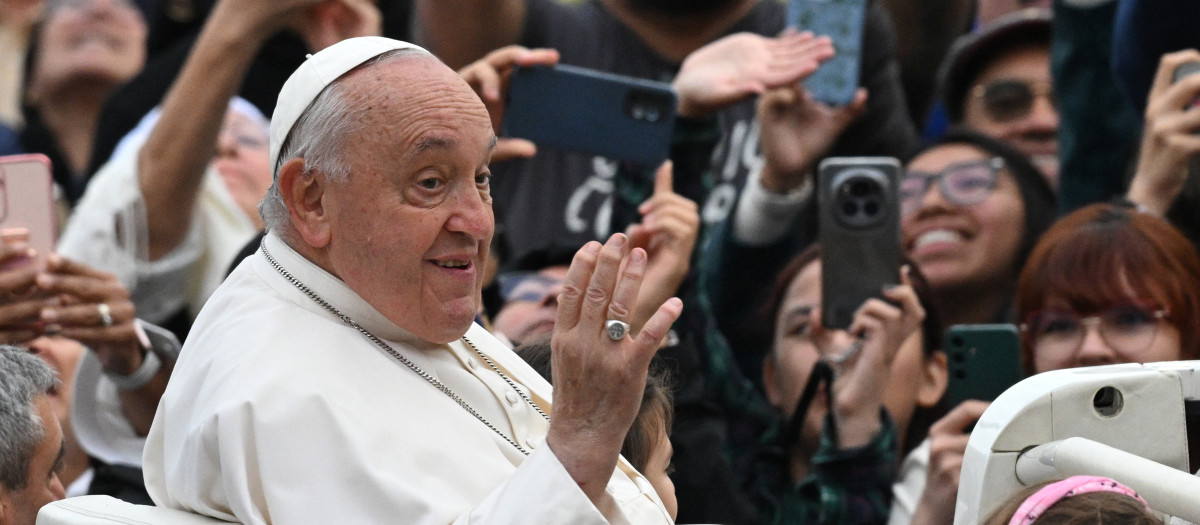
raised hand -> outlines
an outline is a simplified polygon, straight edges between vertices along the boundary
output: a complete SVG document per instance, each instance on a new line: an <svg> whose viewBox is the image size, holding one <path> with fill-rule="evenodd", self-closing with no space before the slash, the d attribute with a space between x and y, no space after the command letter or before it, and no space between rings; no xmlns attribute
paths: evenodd
<svg viewBox="0 0 1200 525"><path fill-rule="evenodd" d="M672 164L668 160L656 171L654 191L651 197L639 205L642 221L629 226L627 232L632 246L646 250L648 261L644 284L639 295L639 308L634 311L631 323L636 331L654 314L659 305L674 295L688 273L692 254L700 230L700 220L697 203L674 192Z"/></svg>
<svg viewBox="0 0 1200 525"><path fill-rule="evenodd" d="M823 329L818 316L814 316L812 338L822 355L833 361L837 377L834 383L834 416L838 426L839 449L862 447L870 442L880 429L879 413L891 374L893 360L901 345L919 329L926 314L910 284L907 267L902 272L902 285L883 290L883 295L895 305L879 299L869 299L860 307L846 332Z"/></svg>
<svg viewBox="0 0 1200 525"><path fill-rule="evenodd" d="M809 32L799 33L789 30L774 38L748 33L737 33L715 41L695 51L684 60L673 84L679 96L678 115L686 117L703 117L746 98L773 88L795 83L814 72L820 63L833 56L833 46L827 37L815 37Z"/></svg>
<svg viewBox="0 0 1200 525"><path fill-rule="evenodd" d="M865 111L867 94L863 88L858 90L853 101L846 106L834 108L817 101L798 82L770 90L760 97L757 110L758 120L761 130L761 145L765 160L760 179L765 188L776 193L785 193L800 186L811 171L815 162L824 156L848 125Z"/></svg>
<svg viewBox="0 0 1200 525"><path fill-rule="evenodd" d="M969 400L960 404L933 425L930 430L930 458L925 487L913 516L911 523L915 525L950 524L953 518L961 468L969 437L964 431L969 425L977 421L989 405L986 401Z"/></svg>
<svg viewBox="0 0 1200 525"><path fill-rule="evenodd" d="M326 0L305 10L304 15L298 19L293 26L304 40L309 50L315 53L335 43L348 38L363 36L378 36L382 34L382 16L373 0Z"/></svg>
<svg viewBox="0 0 1200 525"><path fill-rule="evenodd" d="M1145 123L1137 168L1128 193L1128 199L1160 215L1164 215L1182 189L1188 175L1188 162L1200 152L1200 107L1193 103L1200 98L1200 75L1193 74L1173 83L1174 72L1180 65L1190 62L1200 62L1200 51L1184 50L1162 56L1149 96L1144 118Z"/></svg>
<svg viewBox="0 0 1200 525"><path fill-rule="evenodd" d="M547 443L568 472L593 502L601 502L608 481L616 465L622 442L638 411L650 361L682 309L682 303L674 297L661 304L638 333L613 339L606 327L606 321L613 320L629 323L640 299L639 292L646 270L646 252L640 248L631 249L626 234L616 233L603 245L592 240L577 252L567 273L560 296L552 341L552 367L555 384L551 423Z"/></svg>
<svg viewBox="0 0 1200 525"><path fill-rule="evenodd" d="M501 128L511 72L517 66L552 65L557 63L559 58L558 51L551 49L530 49L520 46L513 45L501 48L459 70L459 74L479 95L490 115L494 131L498 135ZM503 138L498 141L492 160L496 161L532 157L536 152L536 146L528 140L512 138Z"/></svg>

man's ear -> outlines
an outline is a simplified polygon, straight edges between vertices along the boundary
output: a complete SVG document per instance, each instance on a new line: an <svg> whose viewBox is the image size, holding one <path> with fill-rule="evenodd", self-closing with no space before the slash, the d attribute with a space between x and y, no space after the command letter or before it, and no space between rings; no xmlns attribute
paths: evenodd
<svg viewBox="0 0 1200 525"><path fill-rule="evenodd" d="M295 158L288 161L281 166L278 177L279 192L287 209L291 223L301 238L313 248L323 248L329 243L331 235L330 224L324 205L325 190L327 186L327 180L306 167L304 159Z"/></svg>
<svg viewBox="0 0 1200 525"><path fill-rule="evenodd" d="M917 392L916 400L919 407L930 408L937 404L945 393L948 385L948 365L946 353L940 351L936 351L924 360L920 386Z"/></svg>

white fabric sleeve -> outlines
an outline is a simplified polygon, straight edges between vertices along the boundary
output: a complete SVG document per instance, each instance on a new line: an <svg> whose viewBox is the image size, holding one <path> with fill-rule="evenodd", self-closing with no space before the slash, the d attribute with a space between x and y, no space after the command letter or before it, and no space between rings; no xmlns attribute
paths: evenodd
<svg viewBox="0 0 1200 525"><path fill-rule="evenodd" d="M739 202L733 219L732 234L736 241L749 246L765 246L779 240L786 232L812 194L812 179L807 177L800 187L785 194L774 193L763 187L760 178L760 172L757 170L751 173L739 198Z"/></svg>

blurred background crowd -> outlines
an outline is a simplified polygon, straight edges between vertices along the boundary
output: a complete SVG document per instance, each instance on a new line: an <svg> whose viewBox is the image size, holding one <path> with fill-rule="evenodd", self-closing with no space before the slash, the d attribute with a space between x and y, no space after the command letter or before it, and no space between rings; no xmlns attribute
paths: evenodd
<svg viewBox="0 0 1200 525"><path fill-rule="evenodd" d="M817 27L785 29L786 1L754 0L0 0L0 154L39 153L51 159L59 230L55 253L42 265L22 234L5 233L0 260L0 342L29 349L57 372L57 382L32 378L24 401L7 375L0 402L26 406L43 426L0 432L0 495L7 501L47 501L90 492L150 504L142 485L140 447L191 321L231 267L257 248L263 225L258 208L272 181L267 128L282 83L308 54L349 36L377 34L422 44L475 86L498 125L513 64L567 64L672 84L680 98L668 166L650 166L503 139L491 166L497 231L479 320L534 362L545 357L557 299L572 254L586 242L623 231L649 254L645 294L683 298L686 307L658 361L625 452L686 523L951 523L968 428L987 408L987 400L949 400L944 333L953 324L1009 323L1018 328L1023 374L1102 364L1196 359L1200 354L1200 178L1190 175L1200 146L1200 75L1175 75L1180 66L1200 62L1200 2L1168 0L869 0L863 22L858 91L850 103L834 107L812 97L802 81L839 52ZM900 285L861 305L848 331L823 327L820 302L839 291L824 290L814 174L823 158L876 155L900 159ZM28 446L56 436L49 428L61 428L63 452L47 477L43 447ZM0 371L29 378L31 364L19 362Z"/></svg>

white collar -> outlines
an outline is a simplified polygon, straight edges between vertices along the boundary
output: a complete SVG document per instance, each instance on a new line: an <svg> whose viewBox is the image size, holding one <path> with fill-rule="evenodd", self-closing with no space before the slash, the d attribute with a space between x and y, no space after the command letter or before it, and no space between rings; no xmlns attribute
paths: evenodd
<svg viewBox="0 0 1200 525"><path fill-rule="evenodd" d="M274 259L288 272L305 286L340 312L380 338L424 350L443 346L424 340L390 320L361 297L343 281L306 258L273 233L269 232L264 239L264 244ZM298 306L310 311L317 312L338 322L342 322L285 278L267 261L261 249L254 254L253 268L269 286Z"/></svg>

